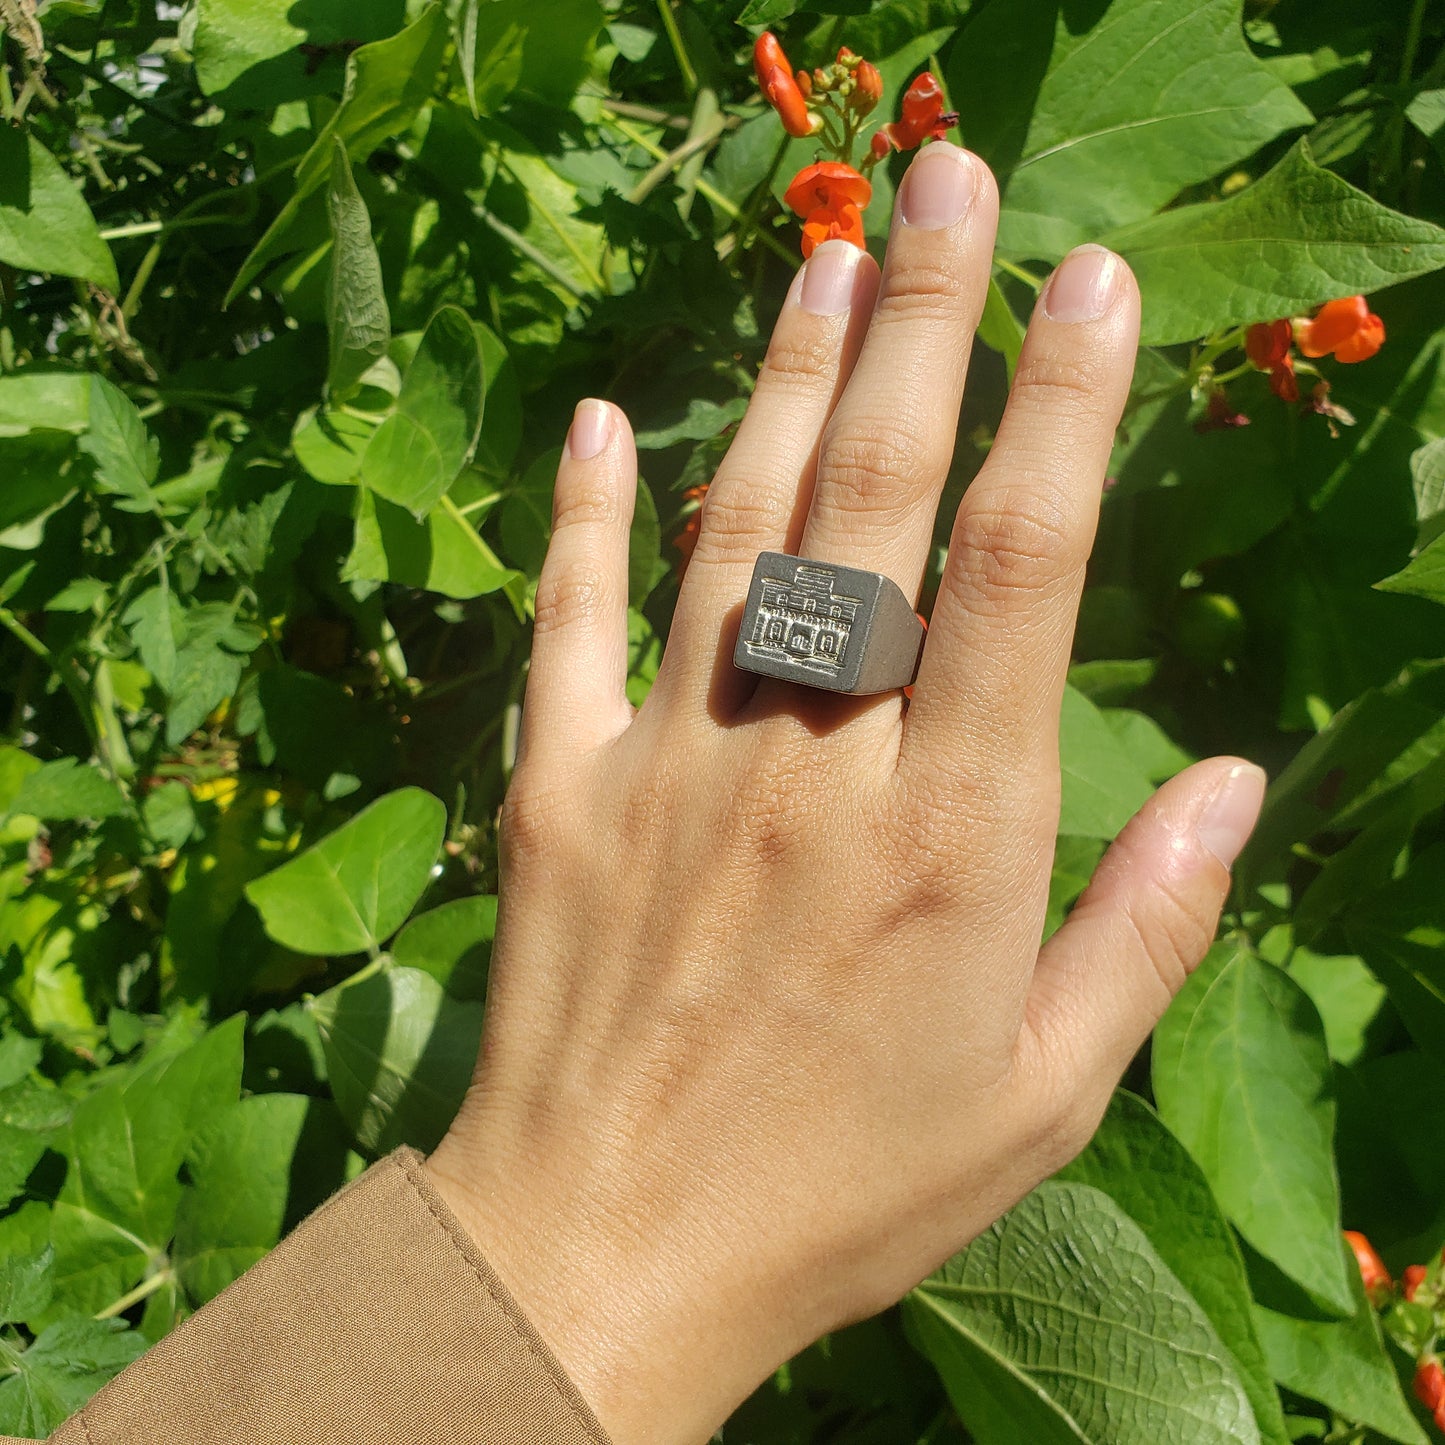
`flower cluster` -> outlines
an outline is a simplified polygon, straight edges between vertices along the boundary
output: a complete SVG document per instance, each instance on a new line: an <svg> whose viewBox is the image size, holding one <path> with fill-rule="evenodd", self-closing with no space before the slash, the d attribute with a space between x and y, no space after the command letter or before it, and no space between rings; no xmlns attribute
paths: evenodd
<svg viewBox="0 0 1445 1445"><path fill-rule="evenodd" d="M1387 1320L1397 1341L1418 1355L1413 1385L1418 1399L1432 1413L1436 1426L1445 1433L1445 1368L1435 1350L1445 1319L1441 1319L1445 1300L1442 1272L1445 1268L1445 1250L1436 1269L1414 1263L1403 1269L1398 1294L1394 1280L1365 1234L1347 1230L1344 1237L1353 1251L1368 1297L1377 1309L1388 1310Z"/></svg>
<svg viewBox="0 0 1445 1445"><path fill-rule="evenodd" d="M911 150L932 139L941 139L957 120L957 114L945 110L941 82L928 71L918 76L903 94L900 118L877 127L856 166L853 149L861 143L860 126L883 99L883 80L875 65L843 46L832 64L809 71L793 69L776 35L765 31L754 44L754 65L762 95L777 112L789 136L819 139L820 159L799 171L785 192L785 202L803 221L801 250L805 258L824 240L839 239L864 247L862 213L873 196L868 172L894 151Z"/></svg>
<svg viewBox="0 0 1445 1445"><path fill-rule="evenodd" d="M1370 310L1366 296L1355 295L1326 302L1312 315L1256 323L1244 330L1243 345L1247 361L1238 371L1253 369L1267 374L1272 393L1287 403L1301 402L1300 372L1314 378L1304 410L1324 416L1337 436L1336 424L1353 425L1353 415L1330 399L1330 384L1312 362L1328 356L1341 363L1357 363L1373 357L1385 343L1385 327L1381 318ZM1247 425L1250 419L1228 404L1223 384L1238 372L1222 377L1209 373L1206 416L1195 426L1200 432Z"/></svg>

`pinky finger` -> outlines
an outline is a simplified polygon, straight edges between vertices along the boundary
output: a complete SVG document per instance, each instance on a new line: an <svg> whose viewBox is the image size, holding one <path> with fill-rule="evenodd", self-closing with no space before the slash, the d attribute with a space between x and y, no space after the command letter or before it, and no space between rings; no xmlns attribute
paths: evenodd
<svg viewBox="0 0 1445 1445"><path fill-rule="evenodd" d="M1040 1048L1054 1081L1078 1097L1104 1099L1213 940L1230 885L1230 867L1255 824L1266 787L1260 768L1237 759L1216 758L1193 766L1161 787L1111 845L1070 917L1041 951L1029 1000L1027 1038Z"/></svg>
<svg viewBox="0 0 1445 1445"><path fill-rule="evenodd" d="M536 592L534 635L521 742L526 749L586 752L618 735L629 723L632 711L626 699L628 571L629 538L637 487L636 453L631 429L622 410L604 401L589 399L579 402L565 443L555 485L551 537Z"/></svg>

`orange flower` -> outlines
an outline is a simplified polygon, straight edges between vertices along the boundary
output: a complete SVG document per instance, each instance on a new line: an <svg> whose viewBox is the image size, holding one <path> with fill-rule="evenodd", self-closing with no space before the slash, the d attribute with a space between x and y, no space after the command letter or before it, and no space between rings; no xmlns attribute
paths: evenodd
<svg viewBox="0 0 1445 1445"><path fill-rule="evenodd" d="M958 122L957 112L944 112L941 84L931 72L924 72L911 83L902 100L900 120L882 127L880 131L894 148L901 150L913 149L929 138L942 139L950 127Z"/></svg>
<svg viewBox="0 0 1445 1445"><path fill-rule="evenodd" d="M883 81L880 73L875 66L866 60L858 61L854 74L855 87L850 101L857 112L865 115L871 112L881 100L883 95Z"/></svg>
<svg viewBox="0 0 1445 1445"><path fill-rule="evenodd" d="M1406 1301L1413 1302L1419 1287L1426 1281L1427 1271L1425 1265L1408 1265L1402 1273L1402 1284L1403 1294Z"/></svg>
<svg viewBox="0 0 1445 1445"><path fill-rule="evenodd" d="M821 207L836 209L847 202L862 210L870 203L872 191L871 184L851 166L839 161L823 161L806 166L796 174L785 193L784 201L796 213L804 217Z"/></svg>
<svg viewBox="0 0 1445 1445"><path fill-rule="evenodd" d="M809 214L802 228L801 250L805 260L825 240L841 239L866 250L863 221L859 208L851 203L843 203L838 209L820 208Z"/></svg>
<svg viewBox="0 0 1445 1445"><path fill-rule="evenodd" d="M1331 354L1340 362L1351 363L1365 360L1378 353L1385 340L1385 327L1380 317L1371 312L1363 294L1328 301L1311 319L1295 322L1295 331L1301 352L1307 357L1316 358Z"/></svg>
<svg viewBox="0 0 1445 1445"><path fill-rule="evenodd" d="M1293 327L1288 319L1251 325L1246 333L1245 348L1247 357L1257 368L1269 372L1271 389L1275 395L1288 402L1299 400L1299 388L1291 354Z"/></svg>
<svg viewBox="0 0 1445 1445"><path fill-rule="evenodd" d="M805 137L816 133L823 125L822 118L809 112L805 95L793 73L779 41L771 32L763 32L754 45L754 63L759 85L764 96L778 113L788 134L797 137Z"/></svg>
<svg viewBox="0 0 1445 1445"><path fill-rule="evenodd" d="M1374 1302L1378 1303L1380 1295L1390 1293L1393 1288L1393 1280L1373 1246L1365 1235L1357 1231L1344 1231L1344 1238L1353 1251L1366 1291Z"/></svg>
<svg viewBox="0 0 1445 1445"><path fill-rule="evenodd" d="M1438 1358L1432 1356L1420 1359L1414 1379L1414 1389L1417 1397L1427 1409L1435 1411L1445 1404L1445 1372Z"/></svg>
<svg viewBox="0 0 1445 1445"><path fill-rule="evenodd" d="M685 503L697 503L691 509L685 519L682 531L673 538L673 545L681 553L677 565L677 577L681 580L689 564L699 536L702 511L702 502L708 490L708 483L687 489L683 494Z"/></svg>

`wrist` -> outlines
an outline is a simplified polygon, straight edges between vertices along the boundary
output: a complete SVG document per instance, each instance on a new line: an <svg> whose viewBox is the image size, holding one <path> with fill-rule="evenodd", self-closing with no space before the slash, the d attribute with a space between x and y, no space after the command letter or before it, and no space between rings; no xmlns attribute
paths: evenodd
<svg viewBox="0 0 1445 1445"><path fill-rule="evenodd" d="M437 1190L503 1281L616 1445L694 1445L710 1436L769 1372L823 1330L785 1326L786 1312L770 1306L768 1292L749 1282L748 1260L721 1260L706 1234L685 1234L653 1198L630 1218L523 1168L498 1169L470 1144L448 1136L426 1163Z"/></svg>

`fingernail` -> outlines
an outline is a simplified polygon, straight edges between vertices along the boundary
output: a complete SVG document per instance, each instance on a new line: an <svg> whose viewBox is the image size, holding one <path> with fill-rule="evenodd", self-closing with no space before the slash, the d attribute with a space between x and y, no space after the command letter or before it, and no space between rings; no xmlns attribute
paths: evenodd
<svg viewBox="0 0 1445 1445"><path fill-rule="evenodd" d="M594 399L585 399L577 405L566 441L566 447L569 457L574 460L586 460L596 456L606 444L611 432L612 422L610 409L601 401Z"/></svg>
<svg viewBox="0 0 1445 1445"><path fill-rule="evenodd" d="M950 143L934 142L927 145L909 167L901 186L898 201L899 210L904 224L920 229L942 229L959 221L969 208L977 189L980 174L978 163L970 153Z"/></svg>
<svg viewBox="0 0 1445 1445"><path fill-rule="evenodd" d="M1252 764L1240 764L1230 770L1203 811L1196 826L1196 835L1205 848L1227 867L1231 866L1245 845L1256 823L1265 793L1267 778L1263 770Z"/></svg>
<svg viewBox="0 0 1445 1445"><path fill-rule="evenodd" d="M818 246L804 265L799 301L803 310L821 316L833 316L849 310L858 263L863 253L858 247L845 240L830 240Z"/></svg>
<svg viewBox="0 0 1445 1445"><path fill-rule="evenodd" d="M1044 310L1051 319L1064 322L1080 322L1100 319L1109 308L1118 293L1121 268L1118 258L1104 247L1088 244L1077 248L1066 257L1050 279L1043 297Z"/></svg>

